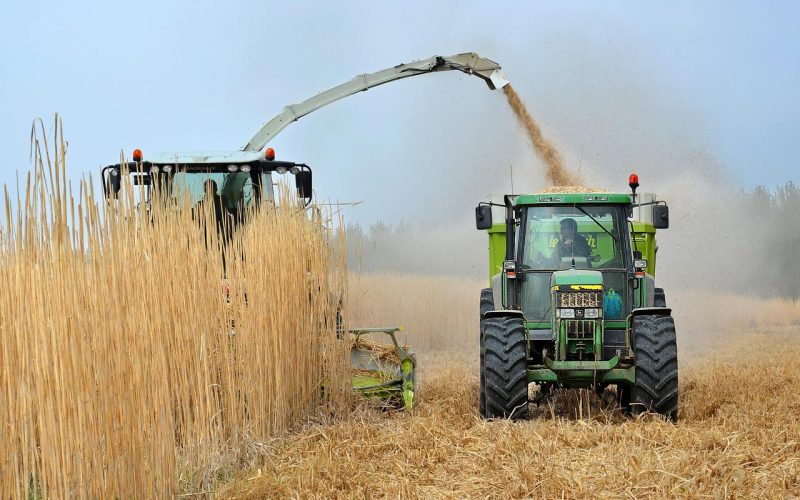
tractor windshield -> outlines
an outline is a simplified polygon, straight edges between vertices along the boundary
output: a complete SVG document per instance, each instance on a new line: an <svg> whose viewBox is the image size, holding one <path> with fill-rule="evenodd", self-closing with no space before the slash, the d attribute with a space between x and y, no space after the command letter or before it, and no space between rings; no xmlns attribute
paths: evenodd
<svg viewBox="0 0 800 500"><path fill-rule="evenodd" d="M579 269L625 269L624 249L622 245L625 223L624 209L620 206L586 205L569 205L567 206L532 206L528 208L524 232L523 253L523 270L548 271L568 269L572 267Z"/></svg>

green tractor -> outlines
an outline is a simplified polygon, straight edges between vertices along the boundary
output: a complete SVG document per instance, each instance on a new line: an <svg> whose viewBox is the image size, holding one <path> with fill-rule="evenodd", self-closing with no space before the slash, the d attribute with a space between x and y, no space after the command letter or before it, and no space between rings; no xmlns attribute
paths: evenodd
<svg viewBox="0 0 800 500"><path fill-rule="evenodd" d="M678 369L675 325L662 288L655 287L656 230L669 227L668 206L648 193L637 195L638 178L634 173L630 178L631 194L583 192L505 195L502 203L480 203L476 209L476 227L489 233L490 287L482 290L480 300L480 414L486 418L526 419L529 414L529 384L538 384L540 397L554 387L585 388L600 392L613 385L622 408L629 413L654 412L676 422L678 413Z"/></svg>

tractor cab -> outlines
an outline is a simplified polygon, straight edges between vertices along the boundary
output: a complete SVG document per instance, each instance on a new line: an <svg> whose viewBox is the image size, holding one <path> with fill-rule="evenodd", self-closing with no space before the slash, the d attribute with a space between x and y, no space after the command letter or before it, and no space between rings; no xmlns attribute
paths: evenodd
<svg viewBox="0 0 800 500"><path fill-rule="evenodd" d="M481 412L484 416L521 418L527 411L527 383L537 383L545 394L553 386L602 389L611 385L618 387L622 406L633 411L653 411L674 419L677 414L677 366L674 324L662 289L655 286L656 230L668 228L668 207L651 194L636 195L638 176L630 177L631 194L583 192L506 195L502 203L481 203L476 209L476 226L489 234L490 287L481 292ZM504 211L502 222L493 216L493 206ZM654 376L661 390L651 391ZM668 361L654 366L655 359Z"/></svg>
<svg viewBox="0 0 800 500"><path fill-rule="evenodd" d="M552 197L532 197L532 200L520 200L521 212L519 263L520 274L525 275L522 309L534 322L548 322L550 318L550 292L552 280L559 281L563 271L572 270L572 275L591 275L582 271L593 270L601 273L605 290L617 292L623 298L623 307L629 303L626 287L626 275L633 264L627 220L627 207L623 204L608 204L588 202L584 198L571 204L553 205L545 200ZM613 312L617 319L622 319L621 309Z"/></svg>
<svg viewBox="0 0 800 500"><path fill-rule="evenodd" d="M218 199L223 210L235 219L247 209L264 202L275 203L274 183L278 175L289 174L294 176L298 195L306 205L310 202L312 191L312 173L309 165L275 160L274 150L268 148L266 153L237 151L229 153L164 154L145 158L140 150L134 150L133 161L105 166L102 170L102 182L106 198L117 198L124 184L122 178L130 175L131 185L141 187L140 195L145 203L149 203L156 189L166 193L169 197L180 201L187 200L194 207L210 194Z"/></svg>

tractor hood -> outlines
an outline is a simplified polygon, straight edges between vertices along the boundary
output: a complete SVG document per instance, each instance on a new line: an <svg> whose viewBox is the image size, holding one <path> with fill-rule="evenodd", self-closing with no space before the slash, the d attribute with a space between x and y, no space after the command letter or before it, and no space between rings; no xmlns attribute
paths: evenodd
<svg viewBox="0 0 800 500"><path fill-rule="evenodd" d="M551 279L551 287L572 286L586 285L603 286L603 278L601 272L592 270L573 269L559 271L553 272Z"/></svg>

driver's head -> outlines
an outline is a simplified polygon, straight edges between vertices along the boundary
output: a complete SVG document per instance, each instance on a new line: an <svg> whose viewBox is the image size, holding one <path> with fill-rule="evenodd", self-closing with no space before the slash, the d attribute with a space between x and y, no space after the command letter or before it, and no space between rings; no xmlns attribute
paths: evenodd
<svg viewBox="0 0 800 500"><path fill-rule="evenodd" d="M577 223L574 219L570 218L566 218L560 221L560 231L563 238L568 239L573 239L577 231Z"/></svg>
<svg viewBox="0 0 800 500"><path fill-rule="evenodd" d="M207 179L204 184L204 192L206 197L211 197L217 194L218 187L216 182L211 179Z"/></svg>

